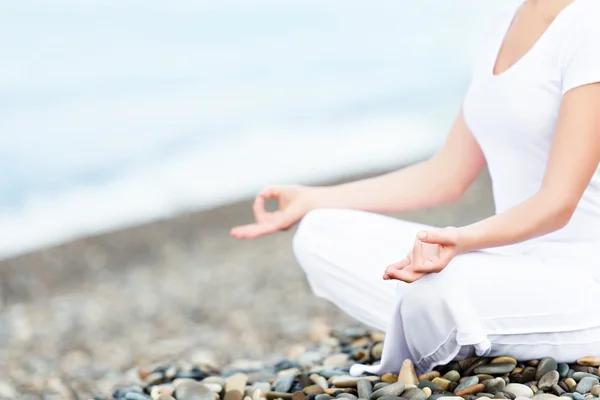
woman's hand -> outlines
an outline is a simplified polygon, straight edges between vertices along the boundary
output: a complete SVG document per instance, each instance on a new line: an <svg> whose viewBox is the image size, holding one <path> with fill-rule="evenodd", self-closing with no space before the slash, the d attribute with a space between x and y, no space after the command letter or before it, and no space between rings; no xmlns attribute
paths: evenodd
<svg viewBox="0 0 600 400"><path fill-rule="evenodd" d="M434 231L420 231L417 235L413 248L409 254L403 260L387 267L383 277L384 280L395 279L409 283L416 281L429 273L436 273L442 271L459 252L460 254L459 237L457 229L452 227Z"/></svg>
<svg viewBox="0 0 600 400"><path fill-rule="evenodd" d="M314 194L317 190L317 187L291 186L274 186L266 188L257 195L253 205L253 210L255 218L255 223L232 228L231 233L232 236L239 239L251 239L271 233L287 229L297 222L309 211L313 208L315 203ZM279 206L278 210L271 212L265 211L265 200L274 199L278 200Z"/></svg>

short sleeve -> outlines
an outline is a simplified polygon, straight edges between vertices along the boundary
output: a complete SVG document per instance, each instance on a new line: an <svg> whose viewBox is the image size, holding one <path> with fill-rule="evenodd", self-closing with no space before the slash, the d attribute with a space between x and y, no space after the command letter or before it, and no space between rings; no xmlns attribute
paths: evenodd
<svg viewBox="0 0 600 400"><path fill-rule="evenodd" d="M562 81L562 95L574 88L592 83L600 82L600 28L596 26L580 30L576 38L569 46L564 62Z"/></svg>

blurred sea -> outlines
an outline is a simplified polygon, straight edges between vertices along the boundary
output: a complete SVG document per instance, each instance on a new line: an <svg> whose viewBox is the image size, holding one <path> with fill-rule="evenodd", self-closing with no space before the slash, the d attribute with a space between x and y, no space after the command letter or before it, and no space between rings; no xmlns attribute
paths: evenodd
<svg viewBox="0 0 600 400"><path fill-rule="evenodd" d="M79 237L240 199L271 183L301 183L404 164L426 157L442 144L468 84L469 69L485 31L514 0L489 0L283 1L279 0L233 1L72 0L41 1L0 1L0 258Z"/></svg>

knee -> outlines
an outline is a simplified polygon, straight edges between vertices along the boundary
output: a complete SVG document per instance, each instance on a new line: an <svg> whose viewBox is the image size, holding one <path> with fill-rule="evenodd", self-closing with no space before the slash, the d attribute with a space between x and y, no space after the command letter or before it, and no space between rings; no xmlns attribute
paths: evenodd
<svg viewBox="0 0 600 400"><path fill-rule="evenodd" d="M401 312L402 318L406 320L423 319L430 315L440 315L440 312L445 312L444 308L446 307L447 301L446 291L444 287L440 286L436 275L429 275L416 282L406 286L402 293L401 304Z"/></svg>
<svg viewBox="0 0 600 400"><path fill-rule="evenodd" d="M323 209L315 209L306 214L300 222L292 242L292 248L295 256L300 265L306 270L307 261L315 255L317 251L317 246L319 242L318 236L322 236L322 231L328 217L329 210Z"/></svg>

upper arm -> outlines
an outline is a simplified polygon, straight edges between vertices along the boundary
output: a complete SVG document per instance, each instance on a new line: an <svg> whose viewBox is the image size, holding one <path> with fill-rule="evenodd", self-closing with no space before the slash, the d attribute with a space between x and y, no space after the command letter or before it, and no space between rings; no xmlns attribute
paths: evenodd
<svg viewBox="0 0 600 400"><path fill-rule="evenodd" d="M463 192L467 189L483 169L486 164L485 158L480 146L465 121L462 110L458 114L454 122L447 138L440 152L433 158L434 162L439 164L440 170L447 174L448 179Z"/></svg>
<svg viewBox="0 0 600 400"><path fill-rule="evenodd" d="M600 83L593 83L576 87L566 92L562 99L559 116L546 170L541 189L546 194L560 207L566 207L571 214L576 207L598 166L600 162Z"/></svg>

